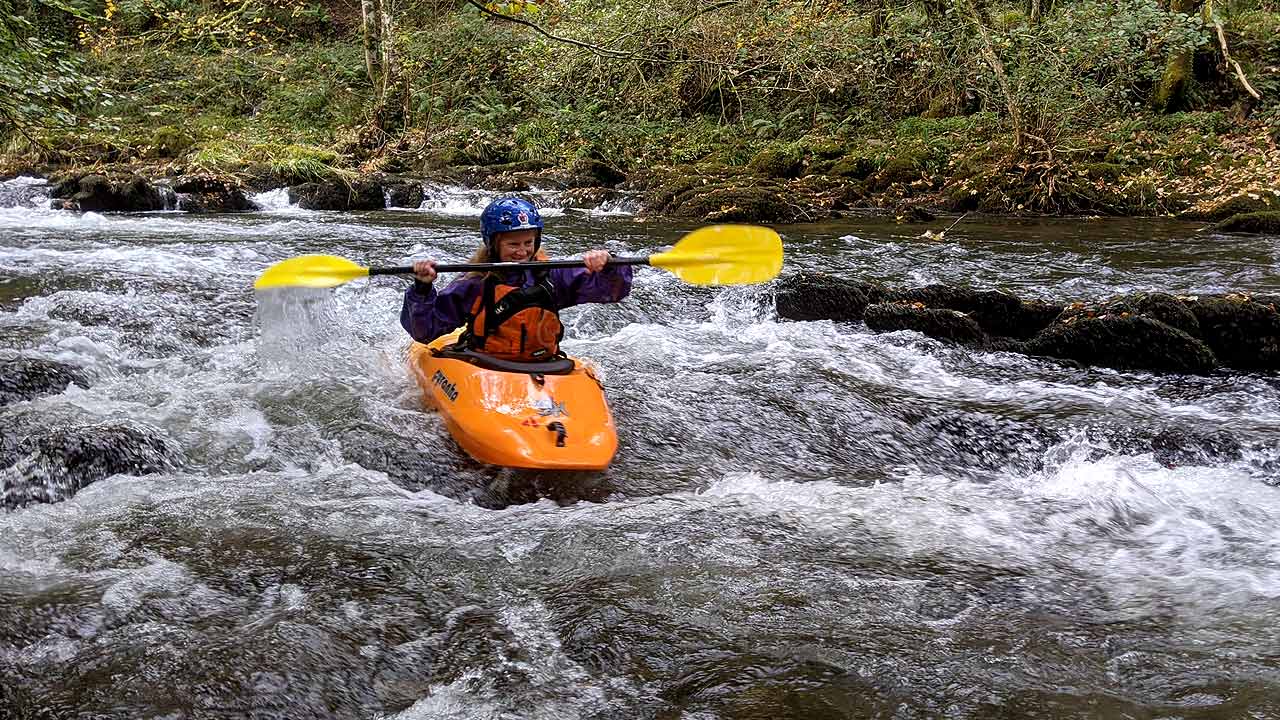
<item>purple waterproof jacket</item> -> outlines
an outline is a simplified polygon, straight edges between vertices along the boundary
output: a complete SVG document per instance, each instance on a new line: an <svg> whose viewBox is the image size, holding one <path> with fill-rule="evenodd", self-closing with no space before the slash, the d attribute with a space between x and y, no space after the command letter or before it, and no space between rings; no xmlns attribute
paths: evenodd
<svg viewBox="0 0 1280 720"><path fill-rule="evenodd" d="M405 293L401 316L401 326L418 342L427 343L466 324L473 306L483 287L483 277L463 276L437 293L434 286L415 281ZM585 268L553 268L548 274L554 288L555 305L557 310L583 303L610 303L620 301L629 294L632 283L633 268L628 265L608 265L598 273L588 273ZM534 273L528 269L509 272L505 280L507 284L527 287L535 282Z"/></svg>

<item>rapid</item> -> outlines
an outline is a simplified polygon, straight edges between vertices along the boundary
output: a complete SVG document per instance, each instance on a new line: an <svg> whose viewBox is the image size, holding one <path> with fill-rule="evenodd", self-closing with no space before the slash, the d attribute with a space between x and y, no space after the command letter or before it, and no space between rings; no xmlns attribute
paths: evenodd
<svg viewBox="0 0 1280 720"><path fill-rule="evenodd" d="M567 310L567 351L596 362L619 430L620 452L608 472L563 476L494 469L471 462L427 409L404 363L409 340L397 322L405 280L379 277L325 291L253 293L252 281L269 264L301 253L334 253L367 265L402 265L425 256L461 262L474 250L483 195L436 186L420 209L331 214L297 209L279 191L254 198L265 210L241 215L99 214L47 210L47 186L23 178L0 184L0 353L75 365L88 385L0 407L7 448L21 433L93 433L106 426L152 440L140 450L155 472L111 475L59 500L0 510L0 717L340 718L1230 718L1280 715L1280 380L1241 372L1199 377L1112 371L942 344L914 333L873 334L860 324L779 321L769 287L693 288L658 270L642 269L625 303ZM806 269L912 286L938 282L1009 290L1026 297L1091 299L1140 289L1187 293L1280 291L1280 237L1217 238L1177 221L964 219L937 241L885 218L782 227L788 273ZM624 207L561 210L548 193L548 250L559 257L596 247L634 255L666 248L694 226L639 220ZM0 469L10 484L54 483L60 458L31 453Z"/></svg>

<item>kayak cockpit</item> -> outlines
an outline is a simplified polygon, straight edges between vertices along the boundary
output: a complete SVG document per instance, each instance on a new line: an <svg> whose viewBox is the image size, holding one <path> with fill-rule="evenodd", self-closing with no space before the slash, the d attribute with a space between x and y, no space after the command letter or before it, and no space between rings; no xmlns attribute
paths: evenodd
<svg viewBox="0 0 1280 720"><path fill-rule="evenodd" d="M463 361L482 369L499 372L520 373L532 375L568 375L575 370L575 361L571 358L563 356L540 362L522 362L506 360L472 350L460 347L455 344L439 348L432 348L432 355L437 357Z"/></svg>

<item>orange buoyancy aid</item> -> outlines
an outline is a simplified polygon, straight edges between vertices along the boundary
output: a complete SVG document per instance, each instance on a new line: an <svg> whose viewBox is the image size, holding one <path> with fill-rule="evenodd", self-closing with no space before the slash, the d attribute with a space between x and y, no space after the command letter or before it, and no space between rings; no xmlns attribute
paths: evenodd
<svg viewBox="0 0 1280 720"><path fill-rule="evenodd" d="M554 289L546 273L540 273L531 286L521 287L502 283L493 274L485 278L481 293L473 305L466 330L459 343L471 349L502 359L521 362L531 362L547 360L559 355L559 342L563 336L564 330L554 303Z"/></svg>

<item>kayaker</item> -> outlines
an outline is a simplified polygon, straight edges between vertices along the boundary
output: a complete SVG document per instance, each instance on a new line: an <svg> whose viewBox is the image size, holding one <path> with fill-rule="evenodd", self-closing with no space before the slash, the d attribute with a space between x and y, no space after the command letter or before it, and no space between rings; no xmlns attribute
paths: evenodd
<svg viewBox="0 0 1280 720"><path fill-rule="evenodd" d="M584 267L480 273L468 273L438 292L435 288L435 260L414 262L415 282L405 293L400 323L415 340L424 344L465 325L460 343L470 349L513 361L542 361L558 355L563 330L558 311L581 303L617 303L629 294L632 282L632 267L609 265L609 252L597 248L582 255ZM493 200L481 214L482 244L470 261L475 262L523 262L546 259L540 243L544 225L536 206L522 198L510 197Z"/></svg>

